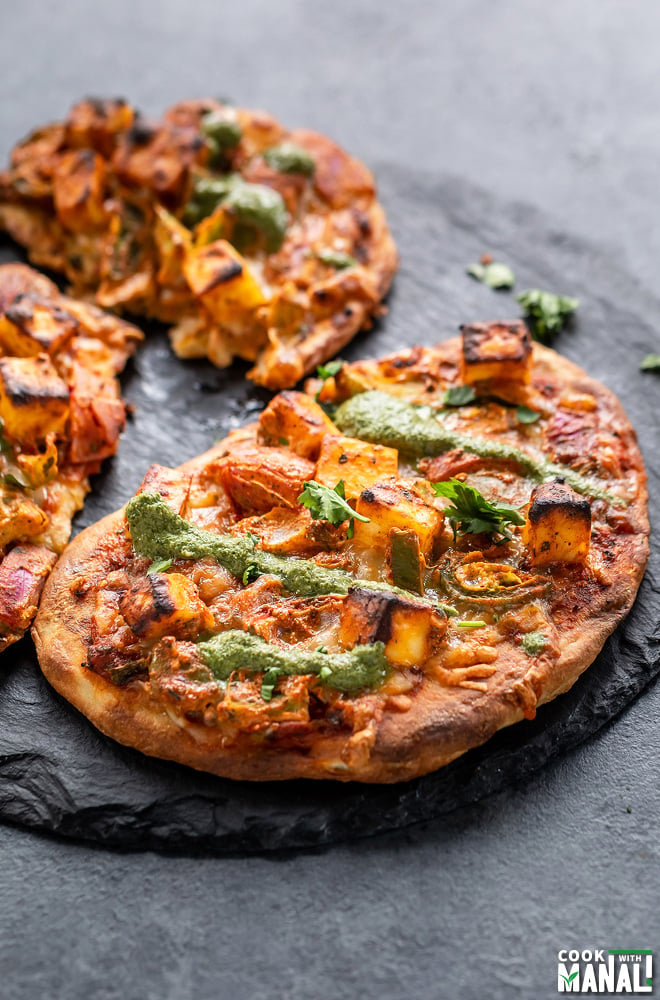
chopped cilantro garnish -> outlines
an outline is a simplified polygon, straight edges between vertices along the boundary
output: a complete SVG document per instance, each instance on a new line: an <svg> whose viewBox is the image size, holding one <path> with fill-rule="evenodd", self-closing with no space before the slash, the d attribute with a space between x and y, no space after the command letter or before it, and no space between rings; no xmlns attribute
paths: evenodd
<svg viewBox="0 0 660 1000"><path fill-rule="evenodd" d="M469 275L496 290L509 289L513 287L515 283L515 275L511 268L506 264L495 262L481 262L468 265L467 272Z"/></svg>
<svg viewBox="0 0 660 1000"><path fill-rule="evenodd" d="M548 341L565 327L569 319L578 307L579 299L558 295L554 293L537 289L523 291L516 296L516 300L523 306L524 314L534 339L541 341Z"/></svg>
<svg viewBox="0 0 660 1000"><path fill-rule="evenodd" d="M357 513L345 499L344 481L340 480L333 489L312 480L304 483L304 489L298 498L299 502L309 509L313 518L326 520L336 527L348 520L349 524L347 535L348 539L354 536L354 521L369 522L369 518Z"/></svg>
<svg viewBox="0 0 660 1000"><path fill-rule="evenodd" d="M652 353L646 355L640 366L640 370L644 372L660 372L660 354Z"/></svg>
<svg viewBox="0 0 660 1000"><path fill-rule="evenodd" d="M272 698L276 688L278 680L282 673L282 671L276 667L268 669L264 674L262 681L260 693L264 701L270 701Z"/></svg>
<svg viewBox="0 0 660 1000"><path fill-rule="evenodd" d="M524 405L521 404L516 407L516 420L521 423L526 424L531 424L537 422L541 417L540 413L531 409Z"/></svg>
<svg viewBox="0 0 660 1000"><path fill-rule="evenodd" d="M325 380L338 374L342 367L344 362L340 359L330 360L327 364L322 364L317 367L317 376Z"/></svg>
<svg viewBox="0 0 660 1000"><path fill-rule="evenodd" d="M147 568L147 575L154 573L163 573L172 566L172 558L165 558L164 559L156 560Z"/></svg>
<svg viewBox="0 0 660 1000"><path fill-rule="evenodd" d="M448 388L445 392L443 398L443 405L451 407L461 407L474 401L477 396L473 387L466 385L459 385Z"/></svg>
<svg viewBox="0 0 660 1000"><path fill-rule="evenodd" d="M501 540L511 540L513 537L506 524L521 525L525 524L525 517L515 508L505 504L491 503L476 489L454 478L449 481L431 484L435 493L452 501L452 506L445 507L444 512L453 531L455 540L457 534L477 534L486 533L500 536Z"/></svg>

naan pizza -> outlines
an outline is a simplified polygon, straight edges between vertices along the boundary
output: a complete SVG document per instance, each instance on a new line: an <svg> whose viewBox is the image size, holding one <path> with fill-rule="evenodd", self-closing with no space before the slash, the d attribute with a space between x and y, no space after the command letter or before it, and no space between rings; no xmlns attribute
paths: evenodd
<svg viewBox="0 0 660 1000"><path fill-rule="evenodd" d="M592 661L633 603L648 557L647 480L634 432L614 394L555 351L531 342L526 325L516 322L466 325L460 338L432 348L415 347L381 360L335 365L324 380L310 380L307 393L285 391L275 396L255 422L179 469L151 468L133 500L74 539L49 579L33 631L41 665L48 680L104 733L143 752L232 778L256 781L305 777L390 783L416 777L447 763L567 690Z"/></svg>
<svg viewBox="0 0 660 1000"><path fill-rule="evenodd" d="M124 101L87 99L73 107L65 121L39 128L14 148L9 169L0 176L0 226L27 249L32 263L66 274L74 295L92 299L102 307L155 318L170 325L172 346L181 358L206 357L222 368L238 356L254 364L248 377L272 390L291 386L331 356L383 311L382 302L397 266L397 253L369 170L330 139L306 129L289 130L265 112L236 108L215 99L185 101L171 107L159 121L149 120Z"/></svg>
<svg viewBox="0 0 660 1000"><path fill-rule="evenodd" d="M117 377L143 337L139 329L91 305L61 295L52 281L23 264L0 265L0 651L20 638L32 623L45 579L70 537L72 516L81 508L89 486L89 476L99 471L104 459L114 454L127 416Z"/></svg>

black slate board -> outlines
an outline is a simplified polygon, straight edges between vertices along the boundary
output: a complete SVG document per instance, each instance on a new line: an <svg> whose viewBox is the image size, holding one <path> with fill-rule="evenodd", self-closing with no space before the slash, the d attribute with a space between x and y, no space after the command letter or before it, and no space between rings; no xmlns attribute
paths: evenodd
<svg viewBox="0 0 660 1000"><path fill-rule="evenodd" d="M536 721L519 724L440 771L404 785L375 787L308 782L252 784L230 782L147 757L108 740L45 684L29 639L5 654L0 682L0 819L116 847L246 852L319 845L397 828L443 814L529 776L553 756L574 747L615 716L660 670L660 564L655 552L632 614L607 644L601 656L570 692L539 711ZM414 175L386 166L377 172L381 192L401 253L401 267L389 300L390 314L373 331L359 336L343 355L350 359L382 354L416 342L430 344L455 334L459 322L515 316L519 310L511 295L491 291L465 276L465 266L486 250L515 267L519 288L544 287L580 297L578 321L558 339L556 347L611 387L620 397L640 437L648 468L653 516L660 492L660 456L658 449L660 378L638 374L639 358L659 345L660 304L599 249L553 229L551 223L528 206L504 203L458 179ZM76 524L78 530L121 505L133 493L150 461L174 465L208 448L214 440L253 417L270 397L244 380L244 368L221 373L204 362L181 363L171 355L164 330L153 327L147 343L124 377L124 393L137 409L116 457L93 482L93 492ZM21 256L13 244L0 247L1 262Z"/></svg>

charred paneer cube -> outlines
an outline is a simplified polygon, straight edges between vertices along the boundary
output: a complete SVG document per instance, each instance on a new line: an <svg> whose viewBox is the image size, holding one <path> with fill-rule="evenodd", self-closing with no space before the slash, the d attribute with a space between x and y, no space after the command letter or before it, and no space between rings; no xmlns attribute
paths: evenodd
<svg viewBox="0 0 660 1000"><path fill-rule="evenodd" d="M200 598L195 584L181 573L157 573L149 574L124 593L120 601L120 610L126 622L136 635L149 639L170 635L180 638L195 637L213 627L214 621L212 613Z"/></svg>
<svg viewBox="0 0 660 1000"><path fill-rule="evenodd" d="M80 149L65 154L59 162L53 178L53 195L56 212L59 220L65 228L72 232L83 233L93 231L103 224L107 215L104 205L105 193L105 163L101 156L90 149Z"/></svg>
<svg viewBox="0 0 660 1000"><path fill-rule="evenodd" d="M397 475L398 469L398 453L396 449L376 444L366 443L355 438L327 435L323 440L319 454L315 478L321 484L333 488L339 480L343 480L346 499L357 499L364 490L373 484Z"/></svg>
<svg viewBox="0 0 660 1000"><path fill-rule="evenodd" d="M160 285L178 287L181 283L181 274L183 259L192 244L191 232L161 205L155 205L154 235L159 265L157 279Z"/></svg>
<svg viewBox="0 0 660 1000"><path fill-rule="evenodd" d="M531 553L533 565L544 565L556 562L584 563L589 553L591 529L591 508L588 500L577 493L561 479L535 486L532 494L527 523L523 532L523 538Z"/></svg>
<svg viewBox="0 0 660 1000"><path fill-rule="evenodd" d="M364 489L359 497L356 506L357 512L369 518L369 523L355 521L355 542L365 548L386 549L390 539L390 531L394 528L414 531L418 537L421 553L426 557L430 557L442 532L444 520L444 513L427 503L413 491L400 484L379 484Z"/></svg>
<svg viewBox="0 0 660 1000"><path fill-rule="evenodd" d="M0 347L4 353L19 357L35 357L41 353L56 354L78 330L77 320L69 313L51 301L47 301L31 295L19 295L6 309L4 315L0 316Z"/></svg>
<svg viewBox="0 0 660 1000"><path fill-rule="evenodd" d="M205 307L217 323L240 334L246 318L266 302L266 298L256 278L252 273L242 255L225 240L219 239L207 245L195 247L187 252L184 259L183 270L187 283L194 295L200 298Z"/></svg>
<svg viewBox="0 0 660 1000"><path fill-rule="evenodd" d="M126 131L133 121L135 113L132 107L122 98L87 98L73 106L65 122L65 143L75 149L93 148L106 158L110 156L116 144L117 137Z"/></svg>
<svg viewBox="0 0 660 1000"><path fill-rule="evenodd" d="M340 618L340 641L347 650L357 645L379 642L385 643L385 655L394 665L405 666L420 665L437 652L446 633L447 621L445 613L424 603L390 593L353 587L343 603Z"/></svg>
<svg viewBox="0 0 660 1000"><path fill-rule="evenodd" d="M204 139L195 129L164 127L154 124L143 118L134 119L133 125L119 136L112 160L113 169L122 184L130 188L144 188L156 192L165 203L173 207L179 202L188 182L190 167L200 158L205 147Z"/></svg>
<svg viewBox="0 0 660 1000"><path fill-rule="evenodd" d="M113 455L116 451L119 438L124 429L126 417L125 404L116 396L115 380L101 376L74 361L71 367L70 378L70 415L69 434L70 440L69 459L75 463L94 462Z"/></svg>
<svg viewBox="0 0 660 1000"><path fill-rule="evenodd" d="M67 385L59 376L48 355L42 354L35 357L24 358L8 357L0 358L0 416L6 436L22 443L32 443L46 439L47 434L64 432L69 412L69 391Z"/></svg>
<svg viewBox="0 0 660 1000"><path fill-rule="evenodd" d="M525 323L521 321L478 323L461 326L462 344L461 374L464 383L471 384L492 380L529 382L531 372L531 357L532 345L530 333Z"/></svg>
<svg viewBox="0 0 660 1000"><path fill-rule="evenodd" d="M324 438L329 434L338 434L337 429L321 407L305 393L286 390L277 394L262 412L259 419L259 438L265 445L288 447L299 456L316 462Z"/></svg>

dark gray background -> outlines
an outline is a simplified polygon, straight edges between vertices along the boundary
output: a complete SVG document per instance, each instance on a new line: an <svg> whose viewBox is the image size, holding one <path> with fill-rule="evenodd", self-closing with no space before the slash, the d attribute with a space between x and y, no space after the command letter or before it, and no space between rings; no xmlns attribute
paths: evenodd
<svg viewBox="0 0 660 1000"><path fill-rule="evenodd" d="M659 820L660 816L660 689L656 683L608 729L518 789L497 796L463 813L401 834L286 858L210 859L113 854L0 826L0 994L9 998L272 998L536 998L556 996L556 952L561 947L652 948L660 948ZM658 101L660 7L651 0L568 0L522 3L477 0L393 5L382 2L168 2L58 3L31 1L4 7L0 51L4 88L0 125L0 159L30 126L58 116L82 93L121 93L153 113L183 95L226 93L241 104L266 106L284 120L325 130L375 166L388 161L463 176L501 195L534 202L561 226L605 246L654 292L660 236L656 220L660 149Z"/></svg>

